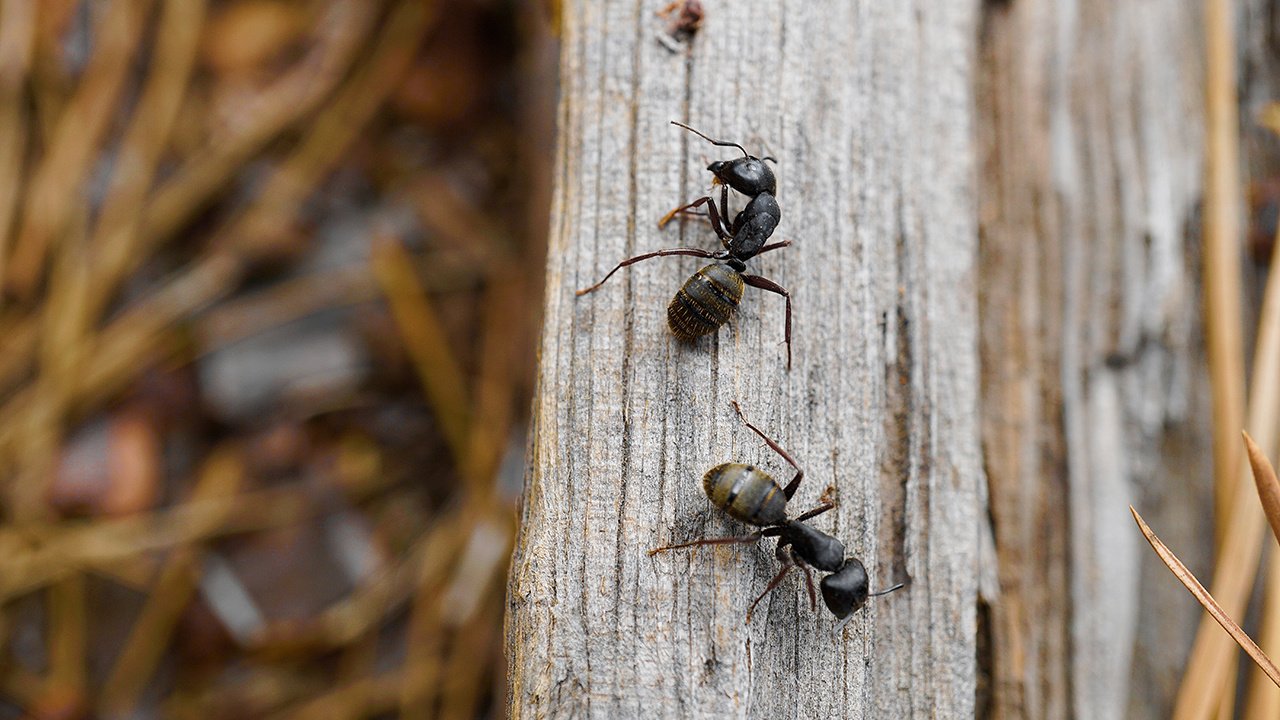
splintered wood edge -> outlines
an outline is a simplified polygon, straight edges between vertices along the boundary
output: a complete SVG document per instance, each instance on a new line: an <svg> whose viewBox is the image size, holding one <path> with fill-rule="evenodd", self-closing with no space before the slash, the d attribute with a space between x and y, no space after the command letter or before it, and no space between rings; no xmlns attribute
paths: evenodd
<svg viewBox="0 0 1280 720"><path fill-rule="evenodd" d="M1153 532L1131 504L1130 510L1140 530L1158 556L1178 579L1200 603L1204 608L1254 661L1273 683L1280 687L1280 671L1260 648L1225 612L1189 570L1176 556ZM1253 460L1255 447L1250 444L1250 459Z"/></svg>
<svg viewBox="0 0 1280 720"><path fill-rule="evenodd" d="M1247 432L1242 433L1260 501L1275 538L1280 542L1280 482L1271 463Z"/></svg>

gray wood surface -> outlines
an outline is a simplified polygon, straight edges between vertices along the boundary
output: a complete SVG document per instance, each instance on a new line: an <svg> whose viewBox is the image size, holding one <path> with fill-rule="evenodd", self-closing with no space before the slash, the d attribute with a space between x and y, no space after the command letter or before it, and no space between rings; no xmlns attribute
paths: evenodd
<svg viewBox="0 0 1280 720"><path fill-rule="evenodd" d="M1168 0L1133 3L1022 0L986 5L980 31L978 77L980 267L983 446L1000 587L984 588L982 608L991 635L989 696L982 702L991 717L1167 718L1200 613L1136 531L1125 506L1132 502L1193 570L1207 578L1212 540L1210 416L1201 324L1198 208L1203 175L1202 4Z"/></svg>
<svg viewBox="0 0 1280 720"><path fill-rule="evenodd" d="M708 17L688 56L672 52L655 39L664 0L565 1L561 107L544 325L521 534L511 573L508 624L511 714L515 717L969 717L976 692L975 614L985 487L979 452L974 87L977 6L973 3L897 2L704 1ZM656 259L626 270L593 296L573 297L628 254L677 245L716 246L711 229L694 222L660 232L654 222L663 212L709 188L706 160L733 156L667 124L673 118L777 157L782 221L774 238L793 238L796 246L760 258L752 268L789 288L795 296L795 367L785 371L782 299L749 288L739 316L717 336L691 346L676 342L666 330L665 305L698 260ZM737 422L728 406L733 398L804 465L809 474L795 498L798 508L810 507L830 484L842 505L813 522L840 537L866 563L876 587L903 580L906 590L874 601L837 637L829 612L810 612L799 577L788 579L744 626L745 609L775 571L772 543L647 557L645 550L668 542L742 531L711 508L699 485L704 471L727 460L759 463L784 478L785 466Z"/></svg>

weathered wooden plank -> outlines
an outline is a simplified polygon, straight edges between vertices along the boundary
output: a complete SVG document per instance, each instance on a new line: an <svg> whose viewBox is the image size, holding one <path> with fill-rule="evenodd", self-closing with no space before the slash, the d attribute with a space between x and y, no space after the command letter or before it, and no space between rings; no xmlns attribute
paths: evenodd
<svg viewBox="0 0 1280 720"><path fill-rule="evenodd" d="M978 449L973 87L974 3L749 1L707 4L707 19L687 58L654 41L660 0L565 3L559 143L539 379L520 542L512 567L508 628L512 716L961 717L972 715L975 692L975 603L982 478ZM783 221L774 238L795 238L795 247L762 257L753 267L795 294L795 368L786 373L780 298L748 289L740 316L716 337L690 346L675 341L665 329L665 303L698 263L690 259L653 260L623 273L593 296L573 296L627 254L674 245L715 246L714 234L695 222L659 233L656 218L709 186L704 159L729 156L668 124L673 118L777 156ZM876 586L906 580L908 589L874 602L837 638L829 613L809 611L799 579L791 578L743 625L744 610L776 569L769 540L757 548L723 548L648 558L644 550L669 541L742 530L711 510L698 480L712 465L735 458L782 472L782 465L733 418L731 398L796 456L810 473L795 500L806 508L831 484L843 504L814 523L842 538L866 563Z"/></svg>
<svg viewBox="0 0 1280 720"><path fill-rule="evenodd" d="M1022 0L986 5L980 38L979 89L981 284L984 449L1001 590L984 601L991 624L991 717L1167 717L1199 613L1133 528L1124 505L1134 502L1197 572L1206 572L1212 535L1209 411L1200 326L1197 206L1200 197L1203 149L1201 6L1172 0L1132 3Z"/></svg>

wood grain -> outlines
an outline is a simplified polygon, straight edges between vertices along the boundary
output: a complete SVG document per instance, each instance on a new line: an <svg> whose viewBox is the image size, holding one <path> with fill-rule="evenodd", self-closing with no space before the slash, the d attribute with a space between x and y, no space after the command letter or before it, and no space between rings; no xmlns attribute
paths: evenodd
<svg viewBox="0 0 1280 720"><path fill-rule="evenodd" d="M508 626L512 716L955 717L1160 717L1168 714L1198 613L1131 526L1124 507L1135 503L1197 572L1207 568L1211 459L1195 239L1203 152L1199 9L1168 0L1132 5L1100 2L887 3L705 2L708 18L686 57L656 41L658 2L565 3L558 150L541 361L520 542L511 571ZM797 241L752 265L795 295L795 369L786 374L780 298L748 290L740 315L716 337L686 346L665 331L665 303L700 261L668 258L639 264L584 299L572 296L628 255L674 245L715 246L711 229L694 222L657 231L656 218L709 188L706 161L729 155L667 124L673 118L777 157L782 222L775 237ZM903 593L873 602L838 640L827 612L810 613L798 577L786 581L744 628L744 609L776 570L770 543L649 557L643 551L670 542L742 531L712 509L700 490L701 473L723 461L755 462L782 475L784 466L733 418L732 398L809 471L795 502L804 509L833 484L843 505L815 521L866 561L875 585L909 582Z"/></svg>
<svg viewBox="0 0 1280 720"><path fill-rule="evenodd" d="M985 5L980 29L978 81L981 360L983 441L998 584L981 604L990 635L989 717L1167 718L1199 613L1131 526L1124 506L1132 501L1197 573L1207 573L1212 545L1210 418L1199 299L1198 204L1202 190L1203 145L1201 7L1172 0L1139 4L1022 0Z"/></svg>
<svg viewBox="0 0 1280 720"><path fill-rule="evenodd" d="M797 717L972 716L976 692L975 605L982 468L979 460L973 71L976 7L967 3L705 2L708 17L687 58L655 40L663 0L564 3L561 107L543 336L521 531L509 586L510 712L514 717ZM573 296L628 254L677 245L715 246L714 234L694 221L659 233L656 218L709 186L706 160L727 155L668 124L673 118L777 156L782 222L774 238L793 238L796 246L763 257L752 268L790 289L795 297L795 368L786 373L781 298L749 291L739 316L716 337L691 345L676 342L665 328L665 304L698 262L666 258L635 266L589 297ZM757 462L781 475L783 466L733 417L731 399L739 399L751 420L778 438L809 471L795 501L806 508L831 484L843 503L814 524L840 537L867 565L875 586L907 581L906 590L874 601L837 638L830 614L810 611L797 577L785 582L744 627L745 608L776 569L769 544L647 557L645 550L669 541L741 531L711 509L699 486L702 473L722 461Z"/></svg>

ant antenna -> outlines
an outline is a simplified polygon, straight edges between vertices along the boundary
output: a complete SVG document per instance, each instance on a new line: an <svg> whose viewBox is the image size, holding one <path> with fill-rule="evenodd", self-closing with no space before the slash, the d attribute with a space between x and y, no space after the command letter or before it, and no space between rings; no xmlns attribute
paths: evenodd
<svg viewBox="0 0 1280 720"><path fill-rule="evenodd" d="M889 588L881 591L868 594L868 597L875 597L885 595L891 593L904 587L906 585L903 583L899 583Z"/></svg>
<svg viewBox="0 0 1280 720"><path fill-rule="evenodd" d="M845 627L854 617L857 613L851 613L838 623L834 629L834 633L838 638ZM899 583L889 588L881 591L868 594L868 597L875 597L885 595L891 593L904 587L905 583Z"/></svg>
<svg viewBox="0 0 1280 720"><path fill-rule="evenodd" d="M774 163L775 165L779 163L778 162L774 157L770 156L766 156L762 158L761 159L761 160L768 161Z"/></svg>
<svg viewBox="0 0 1280 720"><path fill-rule="evenodd" d="M694 133L711 143L718 146L735 147L742 151L747 158L751 157L744 148L740 144L733 142L712 139L701 132L689 126L677 121L673 120L670 123Z"/></svg>

